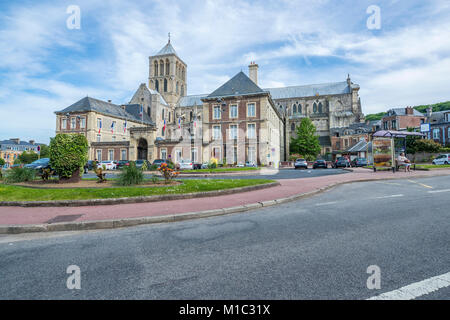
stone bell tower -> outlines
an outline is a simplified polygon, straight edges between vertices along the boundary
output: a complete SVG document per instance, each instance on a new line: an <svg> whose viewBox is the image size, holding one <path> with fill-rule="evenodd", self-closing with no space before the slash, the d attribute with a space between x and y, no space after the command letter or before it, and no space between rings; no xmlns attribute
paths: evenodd
<svg viewBox="0 0 450 320"><path fill-rule="evenodd" d="M187 72L187 66L179 57L171 44L170 37L170 32L168 42L156 55L149 57L149 88L158 91L169 105L174 106L182 96L186 96L187 88L186 80Z"/></svg>

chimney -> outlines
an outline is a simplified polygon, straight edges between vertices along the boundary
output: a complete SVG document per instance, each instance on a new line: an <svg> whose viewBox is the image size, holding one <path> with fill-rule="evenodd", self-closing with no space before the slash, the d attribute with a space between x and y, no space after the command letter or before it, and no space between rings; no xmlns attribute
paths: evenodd
<svg viewBox="0 0 450 320"><path fill-rule="evenodd" d="M35 144L35 140L29 140L29 143L33 145Z"/></svg>
<svg viewBox="0 0 450 320"><path fill-rule="evenodd" d="M430 107L426 109L427 118L430 118L432 115L432 107Z"/></svg>
<svg viewBox="0 0 450 320"><path fill-rule="evenodd" d="M414 114L413 109L412 107L406 107L405 110L405 114L408 115L412 115Z"/></svg>
<svg viewBox="0 0 450 320"><path fill-rule="evenodd" d="M9 139L15 143L15 144L19 144L20 142L20 138L11 138Z"/></svg>
<svg viewBox="0 0 450 320"><path fill-rule="evenodd" d="M254 63L256 62L251 62L249 66L249 77L257 86L258 84L258 64Z"/></svg>

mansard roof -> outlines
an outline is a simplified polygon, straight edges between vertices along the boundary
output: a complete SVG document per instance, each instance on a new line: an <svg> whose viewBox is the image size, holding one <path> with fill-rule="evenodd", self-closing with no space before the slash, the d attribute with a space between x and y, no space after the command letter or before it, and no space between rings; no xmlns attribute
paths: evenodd
<svg viewBox="0 0 450 320"><path fill-rule="evenodd" d="M228 81L220 87L207 96L206 98L215 98L233 96L238 96L254 94L267 94L267 92L262 89L253 82L246 74L241 71Z"/></svg>
<svg viewBox="0 0 450 320"><path fill-rule="evenodd" d="M115 104L97 99L90 97L85 97L66 108L60 111L54 112L57 114L63 114L77 112L89 112L91 111L114 117L123 119L127 119L133 121L141 122L142 121L139 115L140 105L124 105L125 108ZM150 125L154 125L150 118L144 113L144 117L143 122ZM136 109L138 110L136 115Z"/></svg>
<svg viewBox="0 0 450 320"><path fill-rule="evenodd" d="M351 93L351 89L346 81L342 81L344 82L340 82L317 84L306 85L298 86L292 86L276 88L269 88L263 89L269 92L274 100L281 99L285 99L307 97L312 97L318 95L322 96L325 95L332 95L347 94ZM355 84L352 84L352 88L359 88L359 86Z"/></svg>

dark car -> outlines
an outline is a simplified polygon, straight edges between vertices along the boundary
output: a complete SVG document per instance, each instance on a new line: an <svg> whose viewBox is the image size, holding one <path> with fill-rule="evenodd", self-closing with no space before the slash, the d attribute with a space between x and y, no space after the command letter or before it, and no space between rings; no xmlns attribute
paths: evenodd
<svg viewBox="0 0 450 320"><path fill-rule="evenodd" d="M301 158L300 159L296 159L295 164L294 162L294 167L295 169L302 168L307 169L307 167L308 165L306 160Z"/></svg>
<svg viewBox="0 0 450 320"><path fill-rule="evenodd" d="M156 166L160 167L162 163L167 163L167 160L161 159L155 159L152 164L152 165L156 165Z"/></svg>
<svg viewBox="0 0 450 320"><path fill-rule="evenodd" d="M148 170L150 168L150 164L148 160L137 160L136 159L135 164L137 168L141 168L144 166L144 162L146 165Z"/></svg>
<svg viewBox="0 0 450 320"><path fill-rule="evenodd" d="M320 168L325 168L326 170L327 166L327 162L325 160L321 159L317 159L313 164L313 169Z"/></svg>
<svg viewBox="0 0 450 320"><path fill-rule="evenodd" d="M363 167L368 165L368 163L366 158L356 158L352 160L351 165L353 167Z"/></svg>
<svg viewBox="0 0 450 320"><path fill-rule="evenodd" d="M334 168L345 167L350 167L350 162L347 158L343 157L338 157L334 163Z"/></svg>
<svg viewBox="0 0 450 320"><path fill-rule="evenodd" d="M193 163L193 169L195 170L202 169L202 163Z"/></svg>
<svg viewBox="0 0 450 320"><path fill-rule="evenodd" d="M130 161L126 160L120 160L116 162L117 168L117 169L121 169L125 166L129 166L130 165Z"/></svg>
<svg viewBox="0 0 450 320"><path fill-rule="evenodd" d="M27 168L35 170L37 173L38 174L42 174L44 168L45 169L50 168L50 159L48 158L41 158L43 159L39 159L29 164L27 164L23 167L26 168Z"/></svg>
<svg viewBox="0 0 450 320"><path fill-rule="evenodd" d="M93 170L94 168L94 162L96 161L92 160L88 160L86 164L84 166L85 171L89 170Z"/></svg>

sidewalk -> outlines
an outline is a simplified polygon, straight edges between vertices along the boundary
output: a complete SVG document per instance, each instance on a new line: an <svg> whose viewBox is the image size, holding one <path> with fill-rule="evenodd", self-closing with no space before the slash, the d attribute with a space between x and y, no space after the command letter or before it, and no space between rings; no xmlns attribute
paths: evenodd
<svg viewBox="0 0 450 320"><path fill-rule="evenodd" d="M227 195L205 198L144 203L77 207L37 207L33 208L13 207L0 207L0 225L19 225L46 224L49 220L62 215L81 215L77 219L69 221L75 222L120 219L173 215L254 204L312 192L337 184L360 181L370 180L393 179L450 175L450 169L431 171L414 171L410 173L401 172L393 173L389 171L375 173L369 169L355 168L351 173L310 178L279 180L281 185L272 188L231 195Z"/></svg>

